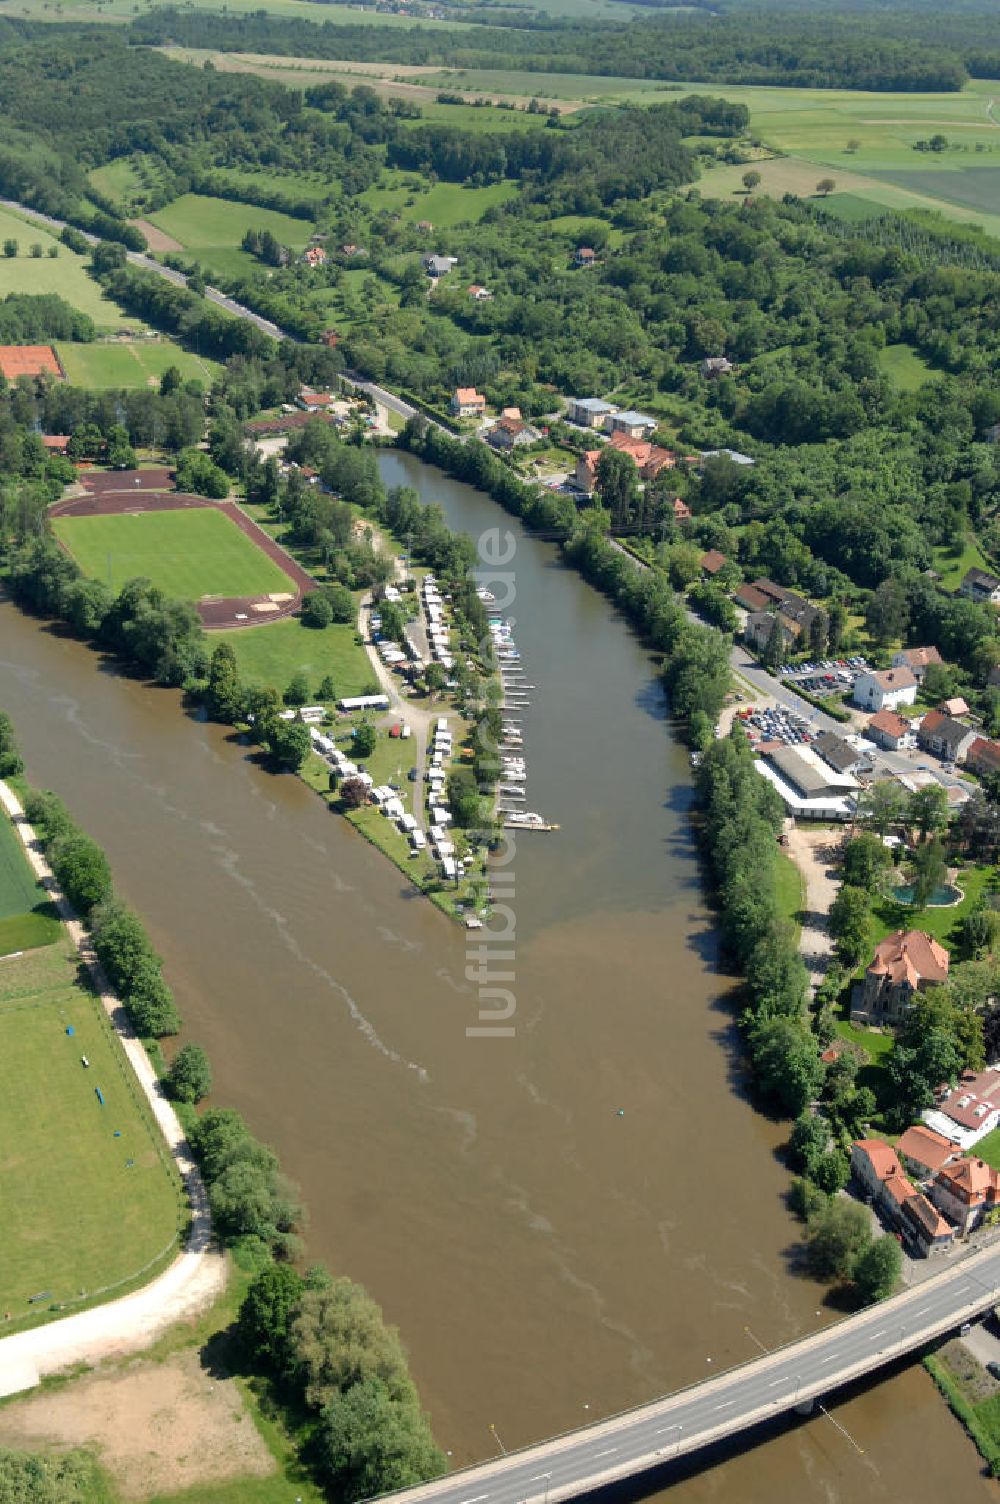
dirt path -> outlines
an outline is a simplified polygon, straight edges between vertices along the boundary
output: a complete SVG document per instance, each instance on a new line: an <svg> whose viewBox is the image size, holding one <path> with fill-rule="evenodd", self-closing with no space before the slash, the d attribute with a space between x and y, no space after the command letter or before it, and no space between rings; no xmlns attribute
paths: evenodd
<svg viewBox="0 0 1000 1504"><path fill-rule="evenodd" d="M227 1282L225 1258L213 1242L206 1190L173 1107L163 1094L144 1047L134 1032L120 1001L111 991L84 928L58 886L17 796L0 780L0 803L13 821L36 877L57 909L86 969L90 972L106 1012L174 1158L191 1205L191 1223L187 1247L160 1276L140 1290L109 1303L0 1340L0 1396L36 1386L44 1376L78 1363L91 1363L147 1348L170 1325L211 1305Z"/></svg>
<svg viewBox="0 0 1000 1504"><path fill-rule="evenodd" d="M833 959L833 942L828 930L827 916L839 886L834 866L839 843L839 833L823 829L806 829L786 825L788 837L788 852L804 879L806 892L805 911L800 943L801 951L814 987L822 981Z"/></svg>
<svg viewBox="0 0 1000 1504"><path fill-rule="evenodd" d="M181 243L161 230L150 221L143 218L136 218L128 222L139 230L146 240L149 250L154 253L182 252L186 249Z"/></svg>

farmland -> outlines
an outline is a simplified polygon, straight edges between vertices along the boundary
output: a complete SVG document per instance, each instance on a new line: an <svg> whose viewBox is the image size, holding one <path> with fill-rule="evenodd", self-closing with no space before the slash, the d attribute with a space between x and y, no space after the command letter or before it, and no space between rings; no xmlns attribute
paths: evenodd
<svg viewBox="0 0 1000 1504"><path fill-rule="evenodd" d="M217 363L183 350L168 338L154 341L137 341L125 343L59 344L58 354L70 382L94 390L139 387L155 384L169 367L176 366L183 380L198 380L208 387L220 369Z"/></svg>
<svg viewBox="0 0 1000 1504"><path fill-rule="evenodd" d="M0 1308L12 1315L8 1328L43 1319L52 1305L74 1304L123 1287L173 1251L180 1218L179 1183L100 1002L76 983L75 950L65 941L6 960L0 970L0 1055L5 1065L5 1088L0 1099L0 1139L4 1147L4 1215L0 1222Z"/></svg>
<svg viewBox="0 0 1000 1504"><path fill-rule="evenodd" d="M257 266L254 259L238 248L247 230L268 230L283 244L299 252L308 244L311 227L308 222L268 209L228 200L186 193L166 206L149 215L151 222L174 239L208 268L222 274L244 272Z"/></svg>
<svg viewBox="0 0 1000 1504"><path fill-rule="evenodd" d="M134 514L53 518L56 535L85 572L119 590L127 579L147 577L171 596L196 601L208 595L235 597L291 591L293 587L288 577L226 515L212 507Z"/></svg>
<svg viewBox="0 0 1000 1504"><path fill-rule="evenodd" d="M0 208L0 240L16 239L20 248L17 257L0 257L0 299L11 293L54 293L94 320L99 329L135 327L137 322L104 297L98 285L88 274L86 258L71 251L41 227ZM40 259L30 256L30 246L40 245L43 253ZM48 254L51 246L58 250L55 259Z"/></svg>

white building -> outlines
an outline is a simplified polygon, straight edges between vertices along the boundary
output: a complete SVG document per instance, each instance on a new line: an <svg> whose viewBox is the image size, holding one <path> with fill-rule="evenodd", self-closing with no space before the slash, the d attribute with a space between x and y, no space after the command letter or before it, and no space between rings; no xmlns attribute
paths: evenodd
<svg viewBox="0 0 1000 1504"><path fill-rule="evenodd" d="M902 705L911 705L916 701L918 687L917 678L909 667L904 665L890 669L871 671L860 674L854 684L853 699L855 704L872 713L887 709L893 710Z"/></svg>

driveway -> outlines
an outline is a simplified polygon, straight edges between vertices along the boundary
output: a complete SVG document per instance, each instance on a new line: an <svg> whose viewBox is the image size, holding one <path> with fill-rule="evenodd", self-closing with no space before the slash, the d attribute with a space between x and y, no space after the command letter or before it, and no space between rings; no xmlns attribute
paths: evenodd
<svg viewBox="0 0 1000 1504"><path fill-rule="evenodd" d="M829 931L827 917L839 885L835 870L840 838L839 832L796 826L789 821L785 823L788 842L787 851L802 875L805 883L805 912L801 931L800 949L814 989L823 979L833 959L833 943Z"/></svg>

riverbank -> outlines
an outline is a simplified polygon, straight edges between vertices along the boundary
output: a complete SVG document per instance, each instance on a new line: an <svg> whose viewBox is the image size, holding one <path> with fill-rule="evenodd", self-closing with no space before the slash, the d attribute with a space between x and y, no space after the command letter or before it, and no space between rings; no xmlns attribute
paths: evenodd
<svg viewBox="0 0 1000 1504"><path fill-rule="evenodd" d="M44 1376L79 1362L94 1363L109 1355L140 1350L150 1345L168 1326L209 1306L226 1284L225 1258L212 1241L212 1226L205 1187L174 1109L164 1096L149 1057L131 1025L119 998L110 990L87 931L61 891L16 793L0 780L0 805L14 824L34 874L46 890L93 985L182 1180L191 1211L187 1245L164 1272L140 1290L109 1303L0 1340L0 1395L37 1385Z"/></svg>

